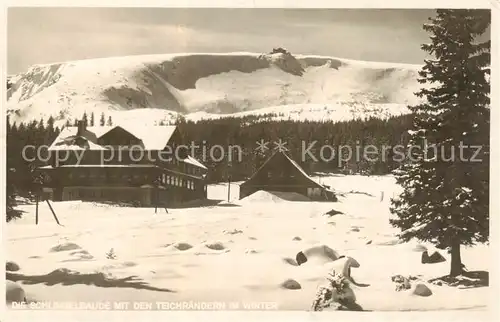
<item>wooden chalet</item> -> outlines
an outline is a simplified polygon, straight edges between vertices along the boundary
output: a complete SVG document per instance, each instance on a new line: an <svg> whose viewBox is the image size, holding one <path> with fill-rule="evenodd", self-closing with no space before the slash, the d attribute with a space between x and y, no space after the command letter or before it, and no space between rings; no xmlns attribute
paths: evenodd
<svg viewBox="0 0 500 322"><path fill-rule="evenodd" d="M164 206L197 199L207 199L206 182L207 168L180 148L177 159L175 153L177 147L182 144L179 132L176 126L139 126L127 127L119 125L86 127L81 121L78 126L64 128L49 148L50 164L39 169L45 177L43 189L53 200L77 200L123 202L146 206L160 205Z"/></svg>
<svg viewBox="0 0 500 322"><path fill-rule="evenodd" d="M293 192L301 194L314 200L337 201L334 192L330 191L329 187L319 184L314 180L293 160L283 152L275 152L249 179L240 185L240 199L252 194L260 190L272 192L272 191L283 192Z"/></svg>

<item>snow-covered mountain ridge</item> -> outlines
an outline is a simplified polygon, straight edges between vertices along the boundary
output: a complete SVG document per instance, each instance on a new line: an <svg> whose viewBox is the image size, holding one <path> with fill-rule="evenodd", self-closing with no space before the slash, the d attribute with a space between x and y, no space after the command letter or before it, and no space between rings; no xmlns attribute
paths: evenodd
<svg viewBox="0 0 500 322"><path fill-rule="evenodd" d="M10 87L7 92L7 110L13 121L26 121L52 115L61 123L68 119L79 118L85 112L99 115L103 112L116 118L137 120L137 116L147 122L172 119L182 114L188 119L210 118L231 116L272 114L275 118L300 120L311 119L329 119L338 120L367 116L384 117L408 112L406 106L418 103L414 94L421 85L417 82L419 65L367 62L321 56L282 54L236 53L208 54L171 54L102 58L33 66L24 73L9 77Z"/></svg>

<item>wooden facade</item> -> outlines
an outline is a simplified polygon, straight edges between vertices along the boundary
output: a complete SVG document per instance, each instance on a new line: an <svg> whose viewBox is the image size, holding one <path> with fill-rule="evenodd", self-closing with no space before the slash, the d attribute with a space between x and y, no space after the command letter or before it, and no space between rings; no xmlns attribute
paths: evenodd
<svg viewBox="0 0 500 322"><path fill-rule="evenodd" d="M276 152L246 181L240 185L240 199L252 194L260 190L267 191L290 192L298 193L308 197L314 200L325 200L336 201L335 194L326 187L318 183L308 176L300 166L283 152Z"/></svg>
<svg viewBox="0 0 500 322"><path fill-rule="evenodd" d="M207 168L198 161L185 153L174 153L177 146L181 144L178 130L174 127L151 126L147 129L143 129L143 133L150 132L148 140L120 126L107 128L95 127L83 128L65 128L49 149L50 157L50 165L39 168L45 178L45 195L50 195L53 200L74 200L124 202L144 206L165 206L197 199L207 199L206 182Z"/></svg>

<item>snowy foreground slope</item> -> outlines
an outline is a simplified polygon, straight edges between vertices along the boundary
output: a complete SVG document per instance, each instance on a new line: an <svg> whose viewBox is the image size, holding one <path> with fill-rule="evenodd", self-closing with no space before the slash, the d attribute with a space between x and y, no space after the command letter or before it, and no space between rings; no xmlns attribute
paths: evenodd
<svg viewBox="0 0 500 322"><path fill-rule="evenodd" d="M12 87L8 91L8 111L14 121L26 121L51 115L62 123L67 119L78 118L86 111L98 115L103 112L117 120L125 119L137 121L138 116L145 122L175 119L178 114L182 114L194 120L232 115L264 114L271 113L277 118L307 119L316 120L327 119L340 120L371 116L382 117L407 113L406 105L417 103L414 94L419 88L417 73L421 66L413 65L354 61L332 57L273 54L239 53L221 54L176 54L104 58L33 66L25 73L11 76Z"/></svg>
<svg viewBox="0 0 500 322"><path fill-rule="evenodd" d="M212 206L196 208L169 209L169 215L162 210L154 216L154 209L124 208L77 202L56 202L54 207L64 227L57 227L45 203L40 206L41 223L34 226L34 205L22 206L26 213L23 218L7 226L7 258L18 263L21 268L16 274L27 276L23 285L30 300L49 301L216 301L247 303L264 302L276 303L276 308L284 310L309 310L317 288L327 271L327 262L319 260L311 260L300 266L291 265L297 252L313 245L325 244L342 254L355 258L361 266L352 270L352 275L358 283L369 284L368 287L353 287L359 304L366 310L449 310L462 309L487 310L489 287L464 289L429 284L434 295L427 297L417 297L408 291L396 292L390 277L396 274L420 276L424 280L448 274L449 258L443 263L426 265L419 263L423 246L416 243L398 243L394 230L389 224L389 200L397 191L393 177L332 176L321 178L322 183L330 184L345 195L336 203L326 203L287 201L279 198L265 198L266 194L258 193L240 201L234 200L235 206ZM463 259L469 270L488 270L488 248L484 246L463 249ZM225 185L212 185L209 190L209 198L224 199L227 193ZM302 289L294 290L282 288L280 283L292 278L301 284ZM322 215L333 208L344 213L331 217ZM104 282L104 278L129 278L112 284ZM114 259L108 258L109 250L113 249ZM236 199L238 190L236 185L232 190ZM77 271L80 275L67 277Z"/></svg>

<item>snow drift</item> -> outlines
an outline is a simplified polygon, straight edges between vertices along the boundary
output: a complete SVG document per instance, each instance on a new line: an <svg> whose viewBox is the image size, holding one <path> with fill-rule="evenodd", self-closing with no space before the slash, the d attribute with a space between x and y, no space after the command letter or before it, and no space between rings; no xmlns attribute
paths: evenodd
<svg viewBox="0 0 500 322"><path fill-rule="evenodd" d="M301 111L305 111L304 117L319 115L332 119L348 110L350 117L354 113L381 115L406 113L406 104L416 104L414 93L420 86L417 81L419 65L411 65L354 61L330 57L283 54L230 53L226 54L175 54L104 58L33 66L24 73L9 77L8 101L7 108L13 120L24 121L51 115L60 121L80 117L84 111L93 112L98 116L102 112L113 116L137 119L137 112L144 119L169 120L183 114L196 119L255 112L267 108L264 113L289 114L289 109L301 118Z"/></svg>

